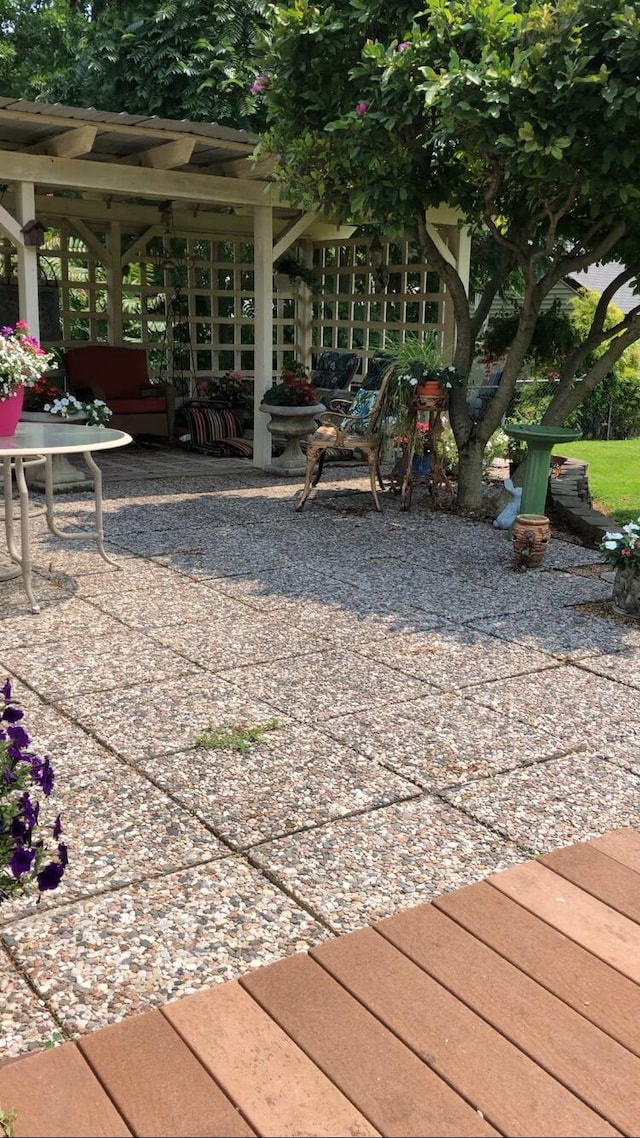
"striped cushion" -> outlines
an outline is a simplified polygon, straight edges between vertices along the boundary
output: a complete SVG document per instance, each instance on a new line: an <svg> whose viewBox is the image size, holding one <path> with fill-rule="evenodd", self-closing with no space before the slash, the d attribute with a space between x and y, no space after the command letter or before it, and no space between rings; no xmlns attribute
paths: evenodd
<svg viewBox="0 0 640 1138"><path fill-rule="evenodd" d="M235 413L229 409L220 409L202 402L188 402L183 405L192 442L197 445L207 445L225 440L241 438L242 430L241 425Z"/></svg>

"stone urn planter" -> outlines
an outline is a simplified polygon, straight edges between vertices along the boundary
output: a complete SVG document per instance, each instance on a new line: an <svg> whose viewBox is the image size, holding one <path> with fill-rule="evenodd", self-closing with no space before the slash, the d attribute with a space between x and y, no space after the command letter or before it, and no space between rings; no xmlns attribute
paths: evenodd
<svg viewBox="0 0 640 1138"><path fill-rule="evenodd" d="M616 569L613 587L613 610L618 614L640 620L640 578L634 566L620 567Z"/></svg>
<svg viewBox="0 0 640 1138"><path fill-rule="evenodd" d="M52 455L53 493L63 493L80 490L93 490L94 486L93 479L84 471L71 463L66 455ZM82 427L87 422L87 416L83 414L72 415L65 417L50 414L46 412L29 412L23 411L20 417L20 421L45 424L49 426L77 424ZM35 466L32 470L26 472L28 484L35 490L44 491L46 487L45 482L44 466Z"/></svg>
<svg viewBox="0 0 640 1138"><path fill-rule="evenodd" d="M260 410L272 416L267 429L274 435L284 436L286 443L286 448L283 454L272 460L271 468L281 473L291 475L302 475L306 468L306 459L299 442L314 431L316 417L326 409L323 403L301 406L291 406L261 403Z"/></svg>

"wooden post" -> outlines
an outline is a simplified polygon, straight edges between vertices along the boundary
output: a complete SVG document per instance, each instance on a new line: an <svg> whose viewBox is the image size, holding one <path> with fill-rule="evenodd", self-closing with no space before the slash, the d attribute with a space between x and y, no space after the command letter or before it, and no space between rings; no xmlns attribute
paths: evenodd
<svg viewBox="0 0 640 1138"><path fill-rule="evenodd" d="M20 319L27 323L31 335L36 339L40 339L39 299L38 294L38 259L37 246L17 245L19 304ZM34 184L30 182L18 182L16 189L17 216L21 227L35 218L35 197Z"/></svg>
<svg viewBox="0 0 640 1138"><path fill-rule="evenodd" d="M271 435L267 429L268 417L259 409L263 394L271 386L273 374L273 218L271 206L256 206L254 213L254 257L255 313L254 384L254 447L253 464L261 469L268 469L271 465Z"/></svg>
<svg viewBox="0 0 640 1138"><path fill-rule="evenodd" d="M109 221L107 229L107 247L109 254L109 258L106 264L107 278L107 295L108 339L110 344L118 346L122 344L122 277L121 254L121 223L117 221Z"/></svg>

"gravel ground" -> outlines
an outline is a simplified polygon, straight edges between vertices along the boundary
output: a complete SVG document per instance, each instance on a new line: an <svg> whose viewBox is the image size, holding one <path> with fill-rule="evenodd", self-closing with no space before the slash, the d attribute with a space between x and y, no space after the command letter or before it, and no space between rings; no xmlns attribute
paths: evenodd
<svg viewBox="0 0 640 1138"><path fill-rule="evenodd" d="M509 540L486 524L419 509L402 515L396 497L386 497L383 515L372 512L361 469L335 468L301 516L292 510L296 482L264 475L241 463L156 450L105 454L105 530L116 569L100 560L90 541L60 542L35 517L32 536L40 614L30 614L18 580L0 585L0 674L12 677L37 748L53 755L59 783L47 810L61 810L71 859L65 886L37 907L29 898L4 907L0 920L0 1055L15 1055L41 1045L55 1032L80 1033L227 978L472 881L546 849L640 821L637 703L640 684L640 630L609 616L611 585L597 573L598 556L577 544L553 540L540 571L514 574ZM278 722L246 751L196 746L205 728L256 727ZM66 495L56 503L63 526L74 533L91 519L86 495Z"/></svg>

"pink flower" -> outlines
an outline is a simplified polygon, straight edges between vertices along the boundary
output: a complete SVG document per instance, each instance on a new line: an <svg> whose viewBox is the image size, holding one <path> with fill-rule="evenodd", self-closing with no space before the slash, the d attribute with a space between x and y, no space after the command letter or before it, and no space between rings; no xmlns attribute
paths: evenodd
<svg viewBox="0 0 640 1138"><path fill-rule="evenodd" d="M251 94L256 95L264 93L271 85L271 79L265 75L260 75L254 81L250 89Z"/></svg>
<svg viewBox="0 0 640 1138"><path fill-rule="evenodd" d="M400 43L399 42L397 49L399 51L404 51L411 46L409 41L404 41Z"/></svg>
<svg viewBox="0 0 640 1138"><path fill-rule="evenodd" d="M17 321L15 326L17 330L17 328L21 328L26 329L28 326L26 322L22 321Z"/></svg>
<svg viewBox="0 0 640 1138"><path fill-rule="evenodd" d="M628 548L623 548L621 551L622 556L627 556L625 557L631 556L631 550Z"/></svg>
<svg viewBox="0 0 640 1138"><path fill-rule="evenodd" d="M368 103L363 101L361 101L356 104L355 110L360 117L366 115L368 108Z"/></svg>

